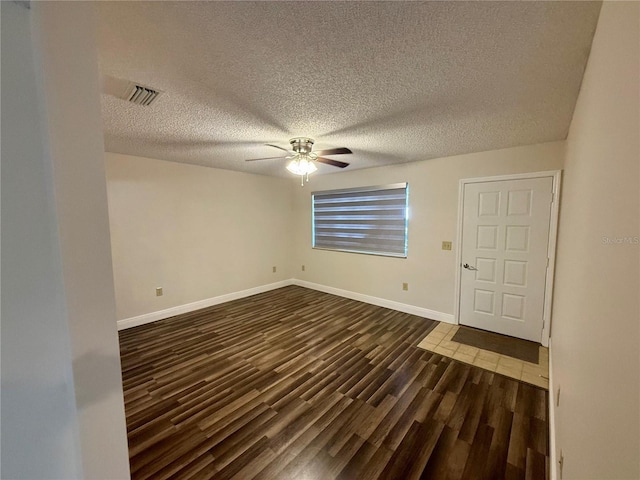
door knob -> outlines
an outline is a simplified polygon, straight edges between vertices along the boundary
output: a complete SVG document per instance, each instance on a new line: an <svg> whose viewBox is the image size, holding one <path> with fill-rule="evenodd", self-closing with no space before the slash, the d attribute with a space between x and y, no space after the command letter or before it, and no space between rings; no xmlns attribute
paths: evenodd
<svg viewBox="0 0 640 480"><path fill-rule="evenodd" d="M466 269L471 270L475 270L473 271L477 270L477 268L473 266L471 266L467 263L466 263L462 266Z"/></svg>

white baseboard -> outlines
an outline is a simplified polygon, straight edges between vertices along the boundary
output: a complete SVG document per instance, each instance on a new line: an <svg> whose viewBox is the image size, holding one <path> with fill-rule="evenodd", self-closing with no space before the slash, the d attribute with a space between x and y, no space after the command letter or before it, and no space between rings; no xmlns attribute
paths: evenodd
<svg viewBox="0 0 640 480"><path fill-rule="evenodd" d="M374 305L392 309L430 319L453 324L455 322L453 314L448 314L424 308L332 287L296 279L290 279L210 298L162 310L120 320L117 322L118 330L122 330L149 323L212 306L291 285L296 285L355 300Z"/></svg>
<svg viewBox="0 0 640 480"><path fill-rule="evenodd" d="M428 309L381 298L332 287L297 279L292 279L292 284L351 299L374 305L383 307L411 314L430 319L453 324L455 323L454 315L440 312Z"/></svg>
<svg viewBox="0 0 640 480"><path fill-rule="evenodd" d="M265 292L294 284L290 278L282 281L264 285L240 291L222 295L162 310L120 320L117 322L118 330L121 330L153 322L200 309Z"/></svg>
<svg viewBox="0 0 640 480"><path fill-rule="evenodd" d="M553 376L553 366L552 343L550 338L549 340L549 420L549 440L550 462L550 480L557 480L557 466L556 443L556 426L555 417L556 401L555 386Z"/></svg>

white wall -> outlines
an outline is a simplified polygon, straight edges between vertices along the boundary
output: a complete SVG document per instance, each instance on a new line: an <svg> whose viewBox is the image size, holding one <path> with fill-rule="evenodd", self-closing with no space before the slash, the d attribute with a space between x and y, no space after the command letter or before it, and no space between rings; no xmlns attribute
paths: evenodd
<svg viewBox="0 0 640 480"><path fill-rule="evenodd" d="M36 98L37 87L31 35L31 14L26 8L11 2L1 2L1 103L1 151L2 167L1 190L2 245L1 260L2 277L1 394L1 478L14 479L64 478L69 479L82 478L80 442L74 390L71 352L56 214L54 204L52 169L45 152L47 147L42 133L45 127Z"/></svg>
<svg viewBox="0 0 640 480"><path fill-rule="evenodd" d="M291 203L292 182L288 179L261 176L139 157L107 153L106 158L112 243L118 319L125 319L284 280L290 278L292 208ZM163 287L163 297L156 296L155 287Z"/></svg>
<svg viewBox="0 0 640 480"><path fill-rule="evenodd" d="M562 449L565 459L563 479L640 479L640 360L639 356L640 292L640 246L637 239L640 235L640 124L639 120L640 104L640 4L636 2L604 2L594 39L590 57L568 137L560 223L552 329L553 376L555 385L561 388L560 406L556 410L557 452ZM635 237L631 243L605 244L603 237Z"/></svg>
<svg viewBox="0 0 640 480"><path fill-rule="evenodd" d="M295 189L295 235L296 255L293 270L295 277L302 280L401 303L451 315L454 313L455 265L455 247L457 223L459 179L467 178L561 169L564 152L564 141L428 160L392 166L350 171L346 170L336 174L312 177L310 184ZM408 232L408 255L406 259L317 250L311 249L311 191L389 184L408 181L410 218ZM453 241L453 251L442 251L441 241ZM409 291L402 291L402 282L409 282ZM301 265L305 265L305 272L301 271Z"/></svg>
<svg viewBox="0 0 640 480"><path fill-rule="evenodd" d="M17 445L22 450L8 460L11 471L4 478L52 478L123 479L129 477L129 467L111 262L97 63L94 6L87 2L31 2L31 9L16 15L21 27L31 25L35 75L28 71L29 55L16 61L18 79L9 74L14 89L8 91L8 105L2 104L3 163L8 162L9 178L2 177L3 187L8 184L10 196L3 200L3 225L6 206L15 224L9 226L10 251L3 249L3 276L14 289L5 293L3 283L3 301L9 301L13 334L5 340L5 317L3 321L3 345L10 343L8 350L24 362L14 380L33 387L9 413L3 404L3 447L8 436L4 422L10 417L9 424L24 418L26 426L42 420L41 429L25 432L29 439ZM80 445L72 450L69 438L61 438L61 455L44 455L39 447L59 439L45 437L55 426L58 430L73 425ZM18 53L29 53L29 39L14 32L10 41L26 42L16 47ZM52 388L60 401L75 393L75 404L54 405L48 393ZM21 110L26 107L39 110L42 130L38 132L36 119ZM16 142L9 158L4 158L4 141ZM16 5L3 3L3 8L15 13ZM14 124L23 115L27 115L22 124ZM36 278L39 268L46 275ZM3 388L5 351L3 347ZM21 228L15 235L13 226ZM16 258L25 262L15 265ZM67 376L73 374L73 385Z"/></svg>

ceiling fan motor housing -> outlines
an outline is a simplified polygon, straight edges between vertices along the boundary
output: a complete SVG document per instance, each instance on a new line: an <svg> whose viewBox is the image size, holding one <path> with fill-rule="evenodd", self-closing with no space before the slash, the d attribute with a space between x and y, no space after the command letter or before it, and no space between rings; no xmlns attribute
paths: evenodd
<svg viewBox="0 0 640 480"><path fill-rule="evenodd" d="M299 153L306 154L311 153L312 148L314 143L313 139L306 137L298 137L290 139L290 143L294 152Z"/></svg>

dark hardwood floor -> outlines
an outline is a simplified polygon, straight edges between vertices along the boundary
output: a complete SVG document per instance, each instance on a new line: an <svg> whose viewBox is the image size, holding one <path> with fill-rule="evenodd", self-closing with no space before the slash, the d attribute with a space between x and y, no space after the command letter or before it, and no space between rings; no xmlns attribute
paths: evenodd
<svg viewBox="0 0 640 480"><path fill-rule="evenodd" d="M548 478L548 396L544 390L417 348L417 343L436 325L434 321L298 287L292 286L120 332L120 340L131 469L133 479L163 479L168 478L340 480L353 479L519 479L536 480Z"/></svg>

